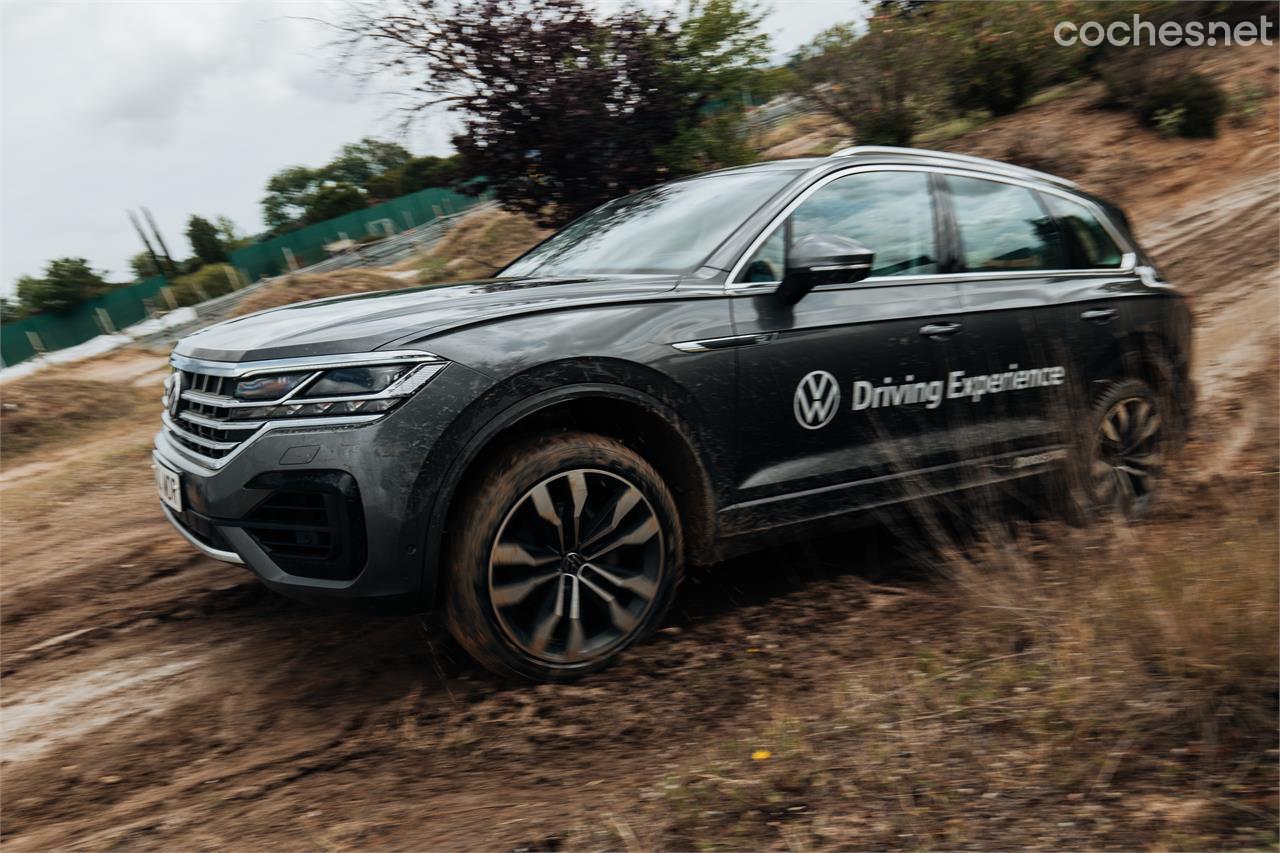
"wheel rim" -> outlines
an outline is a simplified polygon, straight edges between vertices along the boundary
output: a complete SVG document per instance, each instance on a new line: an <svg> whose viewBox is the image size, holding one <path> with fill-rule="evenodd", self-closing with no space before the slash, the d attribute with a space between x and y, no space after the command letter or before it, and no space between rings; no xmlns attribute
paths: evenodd
<svg viewBox="0 0 1280 853"><path fill-rule="evenodd" d="M1127 510L1145 503L1151 494L1154 480L1159 472L1162 461L1161 448L1162 422L1159 414L1149 400L1138 396L1118 401L1108 409L1100 425L1096 452L1091 471L1093 493L1098 503Z"/></svg>
<svg viewBox="0 0 1280 853"><path fill-rule="evenodd" d="M489 557L489 596L498 624L511 642L527 655L552 664L582 665L608 655L635 634L653 608L665 574L664 533L651 503L635 485L611 472L595 469L575 469L555 474L532 487L514 504L500 527Z"/></svg>

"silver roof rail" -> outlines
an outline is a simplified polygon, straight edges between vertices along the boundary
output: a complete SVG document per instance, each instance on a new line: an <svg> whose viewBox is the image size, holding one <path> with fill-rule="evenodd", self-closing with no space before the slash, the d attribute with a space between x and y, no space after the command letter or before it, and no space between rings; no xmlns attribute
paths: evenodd
<svg viewBox="0 0 1280 853"><path fill-rule="evenodd" d="M926 149L886 146L858 145L834 151L829 157L839 157L865 155L914 156L963 165L970 165L984 170L1016 177L1030 177L1076 190L1080 187L1073 181L1040 171L985 158Z"/></svg>

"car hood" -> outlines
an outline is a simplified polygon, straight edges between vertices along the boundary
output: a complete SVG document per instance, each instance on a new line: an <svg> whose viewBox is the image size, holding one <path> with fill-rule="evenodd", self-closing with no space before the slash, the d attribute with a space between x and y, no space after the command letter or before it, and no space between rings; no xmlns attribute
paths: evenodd
<svg viewBox="0 0 1280 853"><path fill-rule="evenodd" d="M174 350L181 355L220 361L242 361L369 351L417 340L445 331L506 316L561 308L632 301L655 297L673 289L679 279L672 276L607 276L586 278L497 279L343 296L294 304L219 323L183 339Z"/></svg>

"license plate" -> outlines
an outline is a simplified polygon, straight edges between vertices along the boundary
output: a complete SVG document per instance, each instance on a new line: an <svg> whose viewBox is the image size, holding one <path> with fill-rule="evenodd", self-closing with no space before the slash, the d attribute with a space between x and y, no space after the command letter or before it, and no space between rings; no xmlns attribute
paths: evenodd
<svg viewBox="0 0 1280 853"><path fill-rule="evenodd" d="M157 489L161 501L166 505L179 512L183 511L182 500L181 480L179 474L156 463L153 467Z"/></svg>

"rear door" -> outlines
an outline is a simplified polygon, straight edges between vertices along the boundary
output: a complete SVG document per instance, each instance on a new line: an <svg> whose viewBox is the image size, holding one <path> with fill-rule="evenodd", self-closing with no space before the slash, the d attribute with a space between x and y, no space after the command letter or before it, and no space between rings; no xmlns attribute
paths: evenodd
<svg viewBox="0 0 1280 853"><path fill-rule="evenodd" d="M1056 222L1033 189L1015 180L951 173L946 175L944 205L952 217L963 280L961 318L964 329L957 365L948 376L949 409L955 433L969 461L991 463L1001 470L1017 464L1016 459L1040 458L1040 451L1061 445L1060 427L1073 363L1058 307L1058 285L1065 264L1062 241Z"/></svg>
<svg viewBox="0 0 1280 853"><path fill-rule="evenodd" d="M731 285L735 333L755 336L761 344L739 348L737 500L724 517L729 532L767 527L901 498L913 474L952 461L942 396L944 376L955 355L959 285L942 277L941 235L933 198L933 178L928 171L883 167L828 178L803 196L790 214L747 256ZM860 283L817 287L794 305L785 305L773 294L785 270L787 247L802 236L827 232L855 239L876 252L872 275Z"/></svg>
<svg viewBox="0 0 1280 853"><path fill-rule="evenodd" d="M1122 349L1124 335L1140 325L1135 317L1126 315L1132 303L1125 298L1147 292L1134 269L1134 257L1121 247L1120 238L1108 229L1100 211L1084 200L1046 192L1041 197L1058 223L1064 242L1066 265L1071 271L1063 274L1053 285L1057 318L1078 384L1078 393L1087 399L1094 383L1114 378L1117 367L1115 360Z"/></svg>

